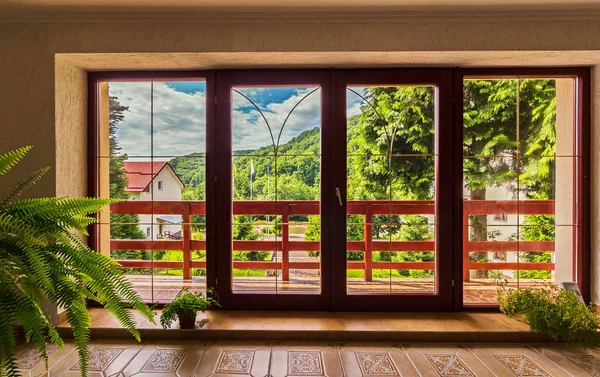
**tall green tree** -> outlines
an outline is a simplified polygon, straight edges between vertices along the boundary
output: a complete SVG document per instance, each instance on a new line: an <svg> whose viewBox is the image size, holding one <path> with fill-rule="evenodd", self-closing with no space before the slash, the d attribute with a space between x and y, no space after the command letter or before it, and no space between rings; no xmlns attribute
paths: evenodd
<svg viewBox="0 0 600 377"><path fill-rule="evenodd" d="M526 158L541 155L552 155L555 147L555 88L553 80L504 80L467 80L464 87L464 180L471 200L485 200L488 187L501 185L513 193L516 199L522 191L529 198L553 198L553 158ZM432 157L426 156L434 151L434 97L432 89L419 87L368 87L363 94L365 100L359 118L348 120L349 199L432 199L435 169ZM487 240L487 216L471 216L470 240ZM471 260L482 261L487 259L487 253L471 253ZM398 221L391 218L386 223L391 226ZM519 119L517 123L517 102Z"/></svg>
<svg viewBox="0 0 600 377"><path fill-rule="evenodd" d="M125 190L128 184L124 165L127 155L120 155L120 149L117 137L118 126L125 118L124 112L128 111L128 106L123 106L115 96L109 96L109 151L111 157L109 163L109 173L110 197L113 198L126 200L130 198ZM110 219L110 233L111 239L145 239L146 237L139 226L139 216L134 214L111 214ZM150 259L150 253L147 251L133 250L116 250L111 252L111 257L119 259Z"/></svg>
<svg viewBox="0 0 600 377"><path fill-rule="evenodd" d="M554 180L548 178L554 175L554 158L540 156L553 156L556 143L555 119L556 111L555 80L513 80L470 80L465 82L464 101L464 141L463 145L464 155L465 183L469 191L471 200L485 200L487 187L502 185L512 191L514 199L549 199L554 197ZM488 240L487 216L470 216L471 230L470 239L476 241ZM478 261L487 260L486 253L471 253L471 259ZM484 276L486 272L480 271L478 275Z"/></svg>

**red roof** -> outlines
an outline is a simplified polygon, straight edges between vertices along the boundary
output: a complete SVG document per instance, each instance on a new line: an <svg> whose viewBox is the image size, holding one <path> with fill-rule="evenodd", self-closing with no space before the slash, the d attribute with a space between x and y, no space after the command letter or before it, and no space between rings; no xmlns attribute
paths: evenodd
<svg viewBox="0 0 600 377"><path fill-rule="evenodd" d="M183 184L177 175L168 163L169 162L124 162L124 166L126 173L126 178L128 182L128 185L124 191L131 192L142 192L146 190L146 188L165 166L168 166L183 186Z"/></svg>

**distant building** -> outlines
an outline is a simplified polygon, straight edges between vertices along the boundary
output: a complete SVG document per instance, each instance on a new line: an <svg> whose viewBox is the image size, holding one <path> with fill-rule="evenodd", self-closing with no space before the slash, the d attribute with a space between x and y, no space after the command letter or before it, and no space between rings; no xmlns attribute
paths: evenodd
<svg viewBox="0 0 600 377"><path fill-rule="evenodd" d="M171 200L176 201L181 200L181 191L185 186L168 162L125 162L124 165L128 185L125 190L130 196L130 200ZM159 214L144 214L139 216L141 230L146 234L147 239L181 239L181 228L182 218L180 215Z"/></svg>

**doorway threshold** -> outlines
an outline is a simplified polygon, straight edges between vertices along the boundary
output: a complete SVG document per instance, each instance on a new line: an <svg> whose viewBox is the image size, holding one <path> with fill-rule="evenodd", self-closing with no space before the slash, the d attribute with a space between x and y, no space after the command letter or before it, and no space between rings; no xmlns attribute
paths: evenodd
<svg viewBox="0 0 600 377"><path fill-rule="evenodd" d="M193 339L214 340L266 340L373 341L410 342L452 342L456 343L483 342L508 342L513 343L550 342L553 340L544 334L532 333L526 324L500 313L480 312L436 313L396 313L302 312L228 311L223 310L198 313L196 330L182 330L176 322L170 329L162 329L159 323L161 310L156 310L156 325L142 318L136 312L134 315L143 340ZM102 308L89 308L93 323L90 327L92 339L113 338L130 338L131 336L108 311ZM59 333L66 338L73 337L68 321L59 325Z"/></svg>

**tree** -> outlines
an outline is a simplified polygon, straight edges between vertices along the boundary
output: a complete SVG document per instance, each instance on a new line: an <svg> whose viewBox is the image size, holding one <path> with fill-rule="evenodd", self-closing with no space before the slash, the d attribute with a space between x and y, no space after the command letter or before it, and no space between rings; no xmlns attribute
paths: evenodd
<svg viewBox="0 0 600 377"><path fill-rule="evenodd" d="M260 236L254 232L254 226L250 217L248 216L234 216L233 237L234 240L257 240ZM241 261L263 261L268 256L268 252L250 251L244 251L240 252L234 252L233 259Z"/></svg>
<svg viewBox="0 0 600 377"><path fill-rule="evenodd" d="M553 197L553 180L544 179L553 172L553 158L520 158L544 154L553 155L556 140L555 123L556 99L555 84L554 80L471 80L465 82L464 101L464 155L472 158L465 158L464 164L466 187L470 189L470 200L486 200L486 187L503 185L513 191L514 197L519 198L522 192L526 193L527 198L546 198ZM471 241L487 241L487 216L471 216ZM487 260L486 253L471 253L471 259L478 261ZM479 276L485 276L485 271L480 271ZM517 101L519 106L517 123Z"/></svg>
<svg viewBox="0 0 600 377"><path fill-rule="evenodd" d="M520 153L529 156L552 152L555 144L555 88L552 80L466 80L464 88L464 139L463 143L465 182L471 200L485 200L487 187L502 185L518 197L518 187L525 190L529 198L553 197L553 180L543 179L553 175L553 158L520 159ZM367 87L363 95L364 102L359 116L348 119L348 133L349 199L383 199L387 200L408 199L424 200L432 198L435 169L434 158L426 156L434 151L434 97L432 89L420 87ZM470 216L470 240L487 240L487 216ZM487 253L471 253L471 260L482 261L487 260ZM398 222L391 218L381 219L384 224L393 224ZM517 97L519 101L519 126L517 130ZM398 229L390 229L394 234ZM407 156L421 154L425 156Z"/></svg>
<svg viewBox="0 0 600 377"><path fill-rule="evenodd" d="M349 215L347 218L347 240L363 240L364 230L363 232L364 216L360 215ZM309 224L303 238L308 241L320 241L320 231L321 227L320 220L320 216L308 216ZM347 252L347 260L363 260L363 252ZM312 257L319 257L320 252L316 251L309 251L308 255Z"/></svg>
<svg viewBox="0 0 600 377"><path fill-rule="evenodd" d="M116 135L119 125L125 118L124 112L128 111L128 107L121 105L117 97L109 96L109 150L110 154L109 167L110 197L112 198L128 200L129 196L125 190L128 184L125 171L124 165L127 155L120 156L119 158L113 158L119 154L120 149ZM110 214L110 235L111 239L145 239L146 237L139 226L139 216L134 214ZM115 250L110 252L112 257L118 259L150 259L150 252L137 250ZM141 272L141 269L132 269L132 272Z"/></svg>
<svg viewBox="0 0 600 377"><path fill-rule="evenodd" d="M385 200L408 199L423 200L431 198L435 169L434 158L427 156L434 153L435 111L434 100L435 93L432 88L416 87L367 87L364 94L364 103L355 129L348 133L348 148L349 186L348 198L354 200ZM349 124L357 120L349 118Z"/></svg>
<svg viewBox="0 0 600 377"><path fill-rule="evenodd" d="M425 241L432 240L434 236L429 226L427 217L419 215L405 215L397 238L400 241ZM390 256L396 261L423 262L431 262L435 260L435 254L432 252L403 252ZM434 272L430 270L399 270L399 275L422 278L430 275ZM381 253L381 255L389 253Z"/></svg>

